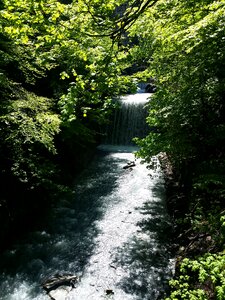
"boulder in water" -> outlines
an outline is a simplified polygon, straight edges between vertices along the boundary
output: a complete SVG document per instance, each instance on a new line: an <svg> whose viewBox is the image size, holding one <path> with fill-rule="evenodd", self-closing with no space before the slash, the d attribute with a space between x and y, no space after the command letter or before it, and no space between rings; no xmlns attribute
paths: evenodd
<svg viewBox="0 0 225 300"><path fill-rule="evenodd" d="M136 166L135 162L133 161L129 162L122 168L124 169L128 169L133 167Z"/></svg>
<svg viewBox="0 0 225 300"><path fill-rule="evenodd" d="M106 295L113 295L114 293L115 292L111 289L108 289L104 292L106 292Z"/></svg>
<svg viewBox="0 0 225 300"><path fill-rule="evenodd" d="M56 275L46 280L42 283L42 286L43 288L52 299L55 299L49 293L52 291L54 291L60 287L64 286L68 287L75 288L75 284L79 281L79 278L75 275L69 274L65 274L59 275L61 274L56 274Z"/></svg>

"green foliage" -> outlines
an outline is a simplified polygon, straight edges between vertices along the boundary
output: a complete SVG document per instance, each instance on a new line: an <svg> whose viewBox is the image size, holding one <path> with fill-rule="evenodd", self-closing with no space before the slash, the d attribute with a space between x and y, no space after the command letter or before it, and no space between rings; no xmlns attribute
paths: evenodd
<svg viewBox="0 0 225 300"><path fill-rule="evenodd" d="M117 46L113 47L110 37L98 35L107 28L116 17L113 12L119 3L115 1L92 1L88 3L81 1L64 4L57 0L39 1L33 1L27 0L23 1L5 0L4 7L0 12L0 33L3 38L1 44L1 90L4 94L4 102L1 106L1 133L5 141L4 146L8 150L12 173L27 182L31 176L41 177L42 171L31 165L38 165L38 161L47 155L56 153L54 139L59 130L61 119L63 128L71 128L70 132L76 132L76 137L78 144L93 142L99 125L104 123L112 109L111 97L121 93L125 85L129 85L131 81L126 77L120 77L122 66L125 62L126 54L117 52ZM35 84L39 81L41 77L46 77L46 83L42 80L41 82L54 86L53 95L58 97L53 102L46 98L40 97L26 90L23 86L36 90ZM54 82L47 78L49 70L54 74ZM100 21L104 23L103 28L99 25ZM38 89L37 94L41 95L42 91Z"/></svg>
<svg viewBox="0 0 225 300"><path fill-rule="evenodd" d="M153 44L148 53L152 60L150 73L155 79L158 90L151 102L148 120L150 127L158 127L158 134L153 130L147 139L139 144L147 145L151 155L164 150L170 154L178 166L182 160L194 160L202 152L208 152L211 143L216 144L224 139L223 128L223 101L224 81L222 74L224 62L224 55L222 50L225 46L224 41L224 2L211 1L200 7L199 3L190 7L182 0L175 7L176 1L160 1L154 10L147 15L149 28L142 25L145 29L142 39L148 33L151 37ZM204 126L208 123L212 126Z"/></svg>
<svg viewBox="0 0 225 300"><path fill-rule="evenodd" d="M4 153L3 159L8 160L8 164L3 164L8 168L10 167L11 172L18 177L20 181L27 182L48 177L52 173L44 162L43 155L55 154L56 150L54 144L54 136L59 132L60 122L59 116L51 111L51 101L45 98L39 97L31 93L29 93L15 85L14 96L17 99L11 99L10 103L3 102L4 113L0 117L0 121L1 127L0 134L2 142L1 145L1 153ZM5 172L10 170L1 170Z"/></svg>
<svg viewBox="0 0 225 300"><path fill-rule="evenodd" d="M51 0L25 1L5 0L0 2L0 92L1 96L0 111L0 136L1 140L0 151L0 161L1 165L0 178L3 183L0 199L0 209L4 205L12 217L28 211L27 207L33 207L37 208L42 205L41 201L42 195L38 200L38 191L48 195L47 190L52 194L51 188L59 183L68 184L66 180L70 180L73 174L81 169L89 159L99 137L100 127L105 123L113 108L111 100L114 96L125 92L134 85L132 79L121 75L124 68L128 66L127 53L119 50L118 44L109 35L117 27L116 22L121 15L114 11L123 1L96 0L90 1L63 1ZM22 199L14 199L12 194L7 187L12 185Z"/></svg>
<svg viewBox="0 0 225 300"><path fill-rule="evenodd" d="M180 266L180 274L178 278L170 281L170 284L172 291L170 295L166 300L176 300L180 299L191 300L196 300L200 299L205 300L209 299L222 300L225 298L225 267L224 269L225 261L225 256L223 253L217 254L212 254L208 253L203 256L195 260L192 260L187 258L183 259L183 260Z"/></svg>
<svg viewBox="0 0 225 300"><path fill-rule="evenodd" d="M151 156L162 152L166 152L177 172L180 185L185 186L190 205L194 206L199 203L203 210L212 207L213 203L223 207L225 184L224 162L225 144L224 124L225 109L224 102L225 80L224 74L225 58L225 42L224 27L225 1L172 1L158 1L153 9L145 13L131 30L131 36L139 35L143 53L140 46L134 47L133 54L134 58L142 52L142 57L146 56L150 64L148 70L143 73L153 77L158 90L153 96L149 105L149 115L147 119L150 129L148 136L142 140L136 141L140 147L139 155L149 161ZM148 42L152 44L146 48ZM142 31L138 32L141 25Z"/></svg>
<svg viewBox="0 0 225 300"><path fill-rule="evenodd" d="M86 117L91 123L94 119L96 123L102 124L104 122L105 118L110 110L112 97L121 93L125 86L129 84L130 80L126 77L118 76L121 72L119 65L120 61L124 59L122 54L121 56L116 58L110 58L114 56L114 50L105 44L105 47L97 46L93 48L89 48L87 52L83 52L85 59L79 60L78 56L76 61L71 62L70 59L67 63L67 72L61 72L61 78L70 81L70 85L68 89L68 93L63 95L62 96L59 103L64 120L70 121L77 118L81 119ZM76 48L69 49L75 53Z"/></svg>
<svg viewBox="0 0 225 300"><path fill-rule="evenodd" d="M27 76L28 81L34 80L35 77L43 76L46 70L56 70L55 79L55 93L60 98L59 107L64 122L70 122L76 119L83 120L87 126L93 127L93 123L102 124L111 110L111 101L112 97L122 93L131 82L128 77L120 76L126 62L127 53L118 51L118 47L112 41L107 32L114 29L114 21L119 17L114 11L121 2L100 0L96 1L78 1L67 4L54 0L42 1L19 1L7 0L5 4L5 9L1 11L3 33L13 40L21 54L20 59L20 67Z"/></svg>

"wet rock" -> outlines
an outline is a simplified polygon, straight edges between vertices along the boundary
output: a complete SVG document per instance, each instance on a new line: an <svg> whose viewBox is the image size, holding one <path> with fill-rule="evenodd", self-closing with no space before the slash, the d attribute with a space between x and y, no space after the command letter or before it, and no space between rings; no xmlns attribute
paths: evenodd
<svg viewBox="0 0 225 300"><path fill-rule="evenodd" d="M133 167L136 166L135 162L133 161L129 162L122 168L124 169L128 169Z"/></svg>
<svg viewBox="0 0 225 300"><path fill-rule="evenodd" d="M67 292L73 288L75 288L75 284L79 281L79 278L75 275L69 274L65 274L59 275L61 274L56 274L56 275L44 281L42 284L43 289L45 290L52 300L55 297L52 295L56 293L54 292L58 292L59 288L62 289Z"/></svg>
<svg viewBox="0 0 225 300"><path fill-rule="evenodd" d="M111 289L108 289L104 292L106 292L106 295L113 295L114 293L115 292Z"/></svg>

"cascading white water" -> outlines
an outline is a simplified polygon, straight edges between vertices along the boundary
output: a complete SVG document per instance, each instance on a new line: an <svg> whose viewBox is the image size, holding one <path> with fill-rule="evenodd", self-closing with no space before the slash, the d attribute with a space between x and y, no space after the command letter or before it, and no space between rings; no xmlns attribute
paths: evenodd
<svg viewBox="0 0 225 300"><path fill-rule="evenodd" d="M156 300L164 291L173 270L173 262L169 248L170 221L166 211L164 193L163 179L158 161L154 158L154 169L148 169L140 160L136 160L132 152L135 148L121 145L101 145L96 153L96 157L89 166L76 180L72 199L62 199L52 211L47 225L43 228L30 234L3 254L0 259L0 300L46 300L50 299L42 289L41 284L44 280L58 273L62 274L69 273L79 276L80 280L73 289L67 286L62 286L51 292L51 296L57 300L99 300L103 299L126 300ZM124 169L127 163L135 160L135 164L133 168Z"/></svg>
<svg viewBox="0 0 225 300"><path fill-rule="evenodd" d="M142 138L147 135L148 127L146 123L147 111L145 107L151 95L150 93L138 93L138 94L121 97L118 101L119 105L119 109L116 110L112 123L106 129L106 138L102 141L106 144L117 145L130 145L135 144L131 141L134 137L138 137Z"/></svg>

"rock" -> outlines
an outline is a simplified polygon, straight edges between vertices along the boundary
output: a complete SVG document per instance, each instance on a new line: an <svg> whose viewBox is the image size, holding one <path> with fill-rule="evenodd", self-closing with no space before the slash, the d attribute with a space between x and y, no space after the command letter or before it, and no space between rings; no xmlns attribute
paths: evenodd
<svg viewBox="0 0 225 300"><path fill-rule="evenodd" d="M132 162L128 162L123 168L124 169L128 169L133 167L137 165L135 163L133 160Z"/></svg>
<svg viewBox="0 0 225 300"><path fill-rule="evenodd" d="M104 292L106 292L106 295L110 295L114 294L114 291L110 289L108 289Z"/></svg>
<svg viewBox="0 0 225 300"><path fill-rule="evenodd" d="M43 289L49 294L50 292L55 290L63 286L74 288L76 283L80 280L79 279L76 275L69 274L65 274L61 275L60 274L56 274L56 275L44 281L42 284ZM50 295L49 295L50 297L52 296ZM53 296L52 298L54 299Z"/></svg>

